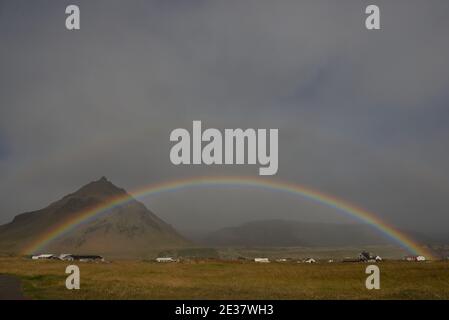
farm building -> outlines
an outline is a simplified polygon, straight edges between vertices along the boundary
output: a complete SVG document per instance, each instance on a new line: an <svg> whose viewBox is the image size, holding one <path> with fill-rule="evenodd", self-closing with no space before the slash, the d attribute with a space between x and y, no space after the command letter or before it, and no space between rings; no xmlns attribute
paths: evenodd
<svg viewBox="0 0 449 320"><path fill-rule="evenodd" d="M316 263L316 260L312 258L306 258L304 261L304 263Z"/></svg>
<svg viewBox="0 0 449 320"><path fill-rule="evenodd" d="M268 258L256 258L255 257L254 262L259 263L268 263L270 262Z"/></svg>
<svg viewBox="0 0 449 320"><path fill-rule="evenodd" d="M41 255L36 255L32 256L33 261L34 260L51 259L67 261L73 261L75 260L83 262L96 261L105 261L103 257L102 256L94 255L82 255L64 254L58 255L60 256L53 254L39 254Z"/></svg>
<svg viewBox="0 0 449 320"><path fill-rule="evenodd" d="M275 262L287 262L288 260L284 258L280 258L275 260L277 261Z"/></svg>
<svg viewBox="0 0 449 320"><path fill-rule="evenodd" d="M419 262L426 261L426 257L422 256L423 255L420 255L416 256L406 256L405 259L407 261L414 261Z"/></svg>
<svg viewBox="0 0 449 320"><path fill-rule="evenodd" d="M74 260L78 260L82 262L99 261L104 261L104 258L102 256L94 255L87 255L83 256L82 255L78 256L73 256Z"/></svg>
<svg viewBox="0 0 449 320"><path fill-rule="evenodd" d="M369 253L369 252L364 251L360 253L358 257L360 262L378 262L382 261L382 259L381 257L377 255L375 256Z"/></svg>
<svg viewBox="0 0 449 320"><path fill-rule="evenodd" d="M38 260L53 259L58 259L58 257L56 255L52 254L39 254L41 255L36 255L32 256L33 261L34 260Z"/></svg>
<svg viewBox="0 0 449 320"><path fill-rule="evenodd" d="M60 260L67 261L72 261L74 260L73 255L69 254L60 254L59 257Z"/></svg>
<svg viewBox="0 0 449 320"><path fill-rule="evenodd" d="M155 259L157 260L156 261L160 263L175 262L177 261L171 257L159 257Z"/></svg>
<svg viewBox="0 0 449 320"><path fill-rule="evenodd" d="M104 262L105 260L102 256L96 255L67 255L65 258L65 260L72 261L77 260L75 261L85 262L100 261Z"/></svg>
<svg viewBox="0 0 449 320"><path fill-rule="evenodd" d="M366 251L364 251L360 253L358 257L360 261L367 261L372 259L372 257L370 253Z"/></svg>

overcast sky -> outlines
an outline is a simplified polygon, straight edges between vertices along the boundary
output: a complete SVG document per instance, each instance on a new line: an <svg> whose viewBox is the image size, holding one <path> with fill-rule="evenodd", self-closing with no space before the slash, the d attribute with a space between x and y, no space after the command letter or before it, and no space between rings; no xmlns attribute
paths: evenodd
<svg viewBox="0 0 449 320"><path fill-rule="evenodd" d="M439 1L265 1L261 0L217 1L34 1L0 0L0 223L6 223L19 213L38 209L87 183L104 175L117 185L130 190L154 182L201 175L258 175L258 166L173 166L169 158L171 130L181 127L191 130L192 120L202 120L203 127L226 128L279 128L279 170L276 179L300 183L342 198L368 209L398 227L429 233L449 231L449 1ZM301 198L280 193L241 188L188 190L142 199L161 218L181 229L211 229L257 219L276 218L315 221L350 222L339 213ZM366 31L364 8L373 2L381 7L381 31ZM65 30L65 6L78 3L81 10L81 31Z"/></svg>

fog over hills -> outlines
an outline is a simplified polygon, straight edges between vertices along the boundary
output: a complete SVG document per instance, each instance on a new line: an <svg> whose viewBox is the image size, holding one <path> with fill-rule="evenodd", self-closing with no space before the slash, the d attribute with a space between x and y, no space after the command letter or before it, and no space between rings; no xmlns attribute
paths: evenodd
<svg viewBox="0 0 449 320"><path fill-rule="evenodd" d="M226 246L286 247L291 246L316 247L338 247L349 246L382 245L391 244L391 241L369 225L355 224L319 223L286 220L259 220L245 223L239 226L223 228L208 234L199 241L209 245ZM426 242L432 242L432 240L422 235L414 234L412 236Z"/></svg>

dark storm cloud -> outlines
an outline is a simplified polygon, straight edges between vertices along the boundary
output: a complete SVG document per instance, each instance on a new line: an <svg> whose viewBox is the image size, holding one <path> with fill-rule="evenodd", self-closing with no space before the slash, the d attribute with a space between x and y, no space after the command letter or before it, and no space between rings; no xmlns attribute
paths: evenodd
<svg viewBox="0 0 449 320"><path fill-rule="evenodd" d="M66 1L0 1L0 35L2 46L0 53L0 102L0 222L6 222L20 212L39 208L85 183L104 175L120 186L130 189L156 181L196 175L235 174L257 175L256 167L174 167L169 161L169 133L176 127L190 128L193 120L202 120L205 126L220 128L280 128L279 179L302 183L349 200L370 209L400 227L426 231L445 231L448 224L449 161L448 138L449 41L447 36L449 7L447 1L376 1L382 11L382 31L368 32L364 27L364 8L369 2L357 1L73 1L81 6L81 31L67 32L64 27ZM260 218L282 218L340 220L340 216L331 210L295 198L253 190L191 190L145 200L148 206L177 227L208 228Z"/></svg>

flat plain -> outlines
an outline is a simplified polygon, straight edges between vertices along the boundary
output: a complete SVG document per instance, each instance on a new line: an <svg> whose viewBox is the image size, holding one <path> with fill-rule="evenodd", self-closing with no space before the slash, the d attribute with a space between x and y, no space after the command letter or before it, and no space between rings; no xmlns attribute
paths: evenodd
<svg viewBox="0 0 449 320"><path fill-rule="evenodd" d="M308 264L291 262L260 264L247 261L197 260L175 263L157 263L149 261L118 260L107 263L90 263L74 262L80 267L81 279L81 290L68 290L65 286L65 267L71 263L60 261L35 261L20 257L2 257L0 261L0 274L6 274L18 277L22 281L23 293L29 299L449 299L449 262L437 261L420 263L396 261L379 262L381 273L381 290L367 290L365 284L367 263L326 263Z"/></svg>

